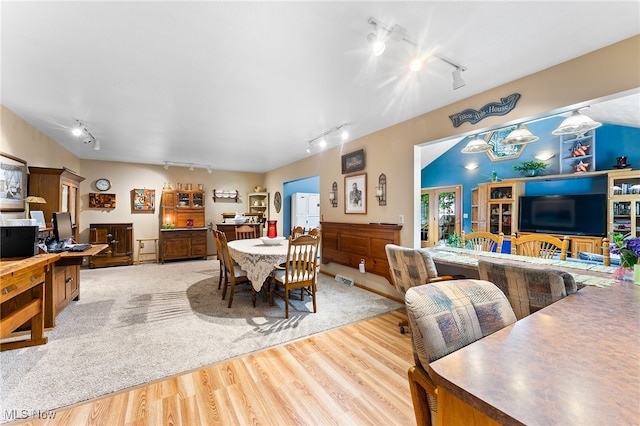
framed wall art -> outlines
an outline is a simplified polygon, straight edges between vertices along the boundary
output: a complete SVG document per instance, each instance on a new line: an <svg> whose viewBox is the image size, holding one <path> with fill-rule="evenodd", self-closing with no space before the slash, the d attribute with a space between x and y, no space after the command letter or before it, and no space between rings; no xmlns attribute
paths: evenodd
<svg viewBox="0 0 640 426"><path fill-rule="evenodd" d="M348 154L342 155L342 174L346 174L364 170L365 168L365 162L364 149L359 150Z"/></svg>
<svg viewBox="0 0 640 426"><path fill-rule="evenodd" d="M364 172L363 174L354 175L345 177L345 214L366 214L367 210L366 176Z"/></svg>
<svg viewBox="0 0 640 426"><path fill-rule="evenodd" d="M25 211L25 204L27 180L27 165L26 161L20 159L4 153L0 152L0 211Z"/></svg>
<svg viewBox="0 0 640 426"><path fill-rule="evenodd" d="M89 193L89 208L116 209L116 194L100 193Z"/></svg>
<svg viewBox="0 0 640 426"><path fill-rule="evenodd" d="M30 211L30 215L32 219L35 219L40 229L42 229L46 228L46 222L45 220L43 211Z"/></svg>
<svg viewBox="0 0 640 426"><path fill-rule="evenodd" d="M151 213L155 212L155 190L151 189L133 189L131 192L132 196L131 205L131 213Z"/></svg>

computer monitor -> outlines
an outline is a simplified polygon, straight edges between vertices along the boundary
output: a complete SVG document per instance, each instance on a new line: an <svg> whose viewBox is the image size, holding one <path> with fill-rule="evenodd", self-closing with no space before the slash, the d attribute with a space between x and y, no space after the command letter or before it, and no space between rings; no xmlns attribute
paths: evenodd
<svg viewBox="0 0 640 426"><path fill-rule="evenodd" d="M73 239L74 236L73 231L71 217L69 212L53 212L53 228L55 239L59 242L65 242L70 239Z"/></svg>

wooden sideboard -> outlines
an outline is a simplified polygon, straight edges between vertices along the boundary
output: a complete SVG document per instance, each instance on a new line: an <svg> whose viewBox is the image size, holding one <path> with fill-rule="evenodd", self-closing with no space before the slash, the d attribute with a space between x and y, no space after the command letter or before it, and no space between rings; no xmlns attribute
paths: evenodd
<svg viewBox="0 0 640 426"><path fill-rule="evenodd" d="M361 260L365 260L365 268L367 272L385 277L391 283L390 269L385 250L386 244L393 244L400 245L400 236L402 225L390 224L363 224L328 222L321 222L321 255L323 264L333 262L358 269Z"/></svg>
<svg viewBox="0 0 640 426"><path fill-rule="evenodd" d="M228 241L232 241L236 239L236 235L235 231L236 227L241 226L242 225L230 224L216 224L216 229L224 233ZM255 228L257 238L262 237L262 233L263 223L245 223L244 225L251 226Z"/></svg>
<svg viewBox="0 0 640 426"><path fill-rule="evenodd" d="M107 244L109 249L104 251L97 255L91 257L89 267L94 268L116 266L124 266L133 264L133 223L92 223L90 226L90 235L89 239L92 244Z"/></svg>
<svg viewBox="0 0 640 426"><path fill-rule="evenodd" d="M197 258L202 258L206 260L207 256L207 228L175 228L173 229L162 229L160 232L160 245L159 243L160 252L159 258L162 264L167 260L171 260Z"/></svg>

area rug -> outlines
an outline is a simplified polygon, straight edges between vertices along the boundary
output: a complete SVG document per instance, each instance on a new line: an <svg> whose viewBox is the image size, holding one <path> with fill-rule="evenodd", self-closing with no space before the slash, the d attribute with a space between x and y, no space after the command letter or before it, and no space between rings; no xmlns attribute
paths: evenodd
<svg viewBox="0 0 640 426"><path fill-rule="evenodd" d="M340 283L325 275L319 274L317 298L318 313L312 313L311 297L290 301L290 318L284 319L284 300L277 298L273 307L258 294L256 307L252 306L250 288L241 286L237 289L232 308L228 308L218 289L219 268L216 259L168 263L81 270L80 300L71 304L57 316L56 327L47 333L48 344L0 353L2 380L0 384L0 422L8 422L7 413L39 412L52 410L201 367L244 354L278 345L313 334L382 314L401 307L399 303L359 288Z"/></svg>

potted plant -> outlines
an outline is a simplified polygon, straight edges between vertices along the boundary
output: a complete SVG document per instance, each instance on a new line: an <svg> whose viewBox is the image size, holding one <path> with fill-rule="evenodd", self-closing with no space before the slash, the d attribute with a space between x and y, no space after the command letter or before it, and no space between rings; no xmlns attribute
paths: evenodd
<svg viewBox="0 0 640 426"><path fill-rule="evenodd" d="M524 161L517 165L514 165L513 168L516 171L522 171L523 175L529 177L536 176L546 169L547 165L544 161L537 161L531 160L533 161Z"/></svg>

